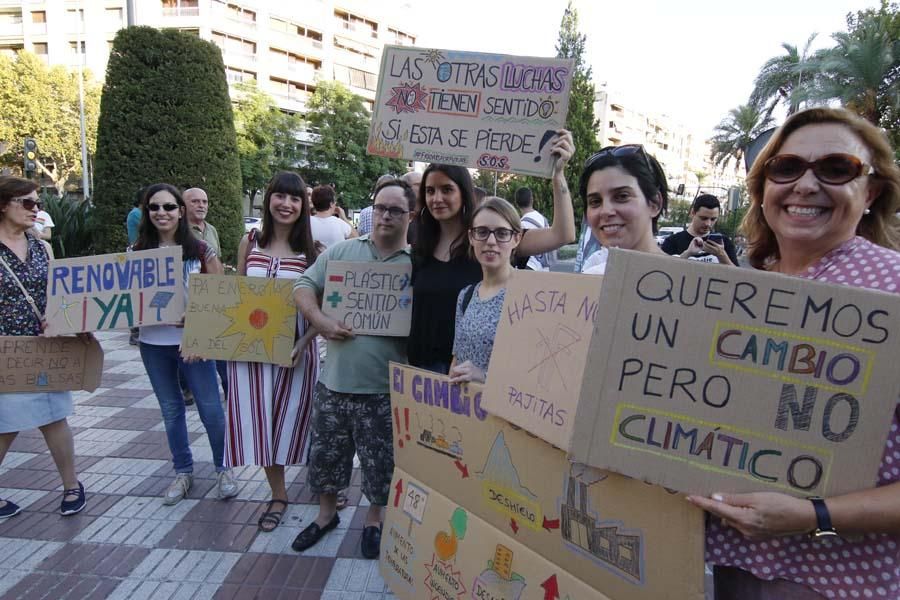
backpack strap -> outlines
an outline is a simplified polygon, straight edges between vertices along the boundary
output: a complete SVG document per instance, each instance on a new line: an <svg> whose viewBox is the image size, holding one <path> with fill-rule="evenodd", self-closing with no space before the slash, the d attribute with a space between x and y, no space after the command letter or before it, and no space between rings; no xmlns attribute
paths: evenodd
<svg viewBox="0 0 900 600"><path fill-rule="evenodd" d="M546 226L541 224L535 220L530 217L525 217L521 219L521 220L528 223L533 225L537 228L546 228Z"/></svg>
<svg viewBox="0 0 900 600"><path fill-rule="evenodd" d="M252 228L248 234L248 242L245 250L244 261L244 271L239 275L246 275L247 271L247 262L252 251L256 243L258 230L256 228Z"/></svg>
<svg viewBox="0 0 900 600"><path fill-rule="evenodd" d="M462 306L462 314L465 314L467 308L470 303L474 293L475 289L475 284L471 284L465 288L465 292L463 297Z"/></svg>

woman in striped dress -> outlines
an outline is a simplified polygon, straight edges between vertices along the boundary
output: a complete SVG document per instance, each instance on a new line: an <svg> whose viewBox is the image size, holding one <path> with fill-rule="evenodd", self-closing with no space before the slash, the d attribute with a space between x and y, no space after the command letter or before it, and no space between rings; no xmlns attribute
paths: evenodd
<svg viewBox="0 0 900 600"><path fill-rule="evenodd" d="M292 368L262 363L229 362L228 383L226 445L226 461L229 466L259 465L263 467L272 493L272 498L258 523L260 531L271 532L280 522L288 503L284 473L285 465L300 464L304 458L313 393L317 379L319 360L314 331L298 312ZM306 185L298 174L279 171L269 182L264 196L262 232L255 230L242 239L239 249L238 272L250 276L296 279L315 259L318 254L311 235Z"/></svg>

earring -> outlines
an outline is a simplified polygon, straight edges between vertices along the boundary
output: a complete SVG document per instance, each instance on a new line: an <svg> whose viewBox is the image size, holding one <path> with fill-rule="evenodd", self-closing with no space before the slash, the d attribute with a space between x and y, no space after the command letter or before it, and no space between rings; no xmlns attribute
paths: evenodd
<svg viewBox="0 0 900 600"><path fill-rule="evenodd" d="M872 211L868 208L867 207L864 211L864 215L869 215L871 212Z"/></svg>

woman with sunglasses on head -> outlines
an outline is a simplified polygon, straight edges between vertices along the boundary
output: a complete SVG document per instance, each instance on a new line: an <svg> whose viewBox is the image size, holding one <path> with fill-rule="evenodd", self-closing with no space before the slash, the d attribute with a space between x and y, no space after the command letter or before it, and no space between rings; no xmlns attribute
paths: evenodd
<svg viewBox="0 0 900 600"><path fill-rule="evenodd" d="M416 227L417 237L413 249L413 308L411 329L408 344L408 358L411 365L446 374L450 366L454 336L454 313L460 290L481 280L482 268L469 254L470 243L468 234L474 209L474 187L468 168L432 163L424 170L419 196L424 202ZM530 230L521 240L518 251L525 255L533 255L556 249L575 240L574 217L570 194L565 178L565 166L573 154L574 146L571 134L562 128L550 144L550 153L556 157L552 177L554 208L553 224L550 228Z"/></svg>
<svg viewBox="0 0 900 600"><path fill-rule="evenodd" d="M270 532L280 524L288 505L284 465L302 464L312 408L312 396L318 377L319 356L314 330L298 312L292 366L286 367L264 363L230 362L228 369L228 426L226 430L226 464L233 466L255 465L263 467L271 492L271 499L258 522L259 531ZM254 230L241 240L238 253L238 274L256 277L298 279L317 258L318 250L311 233L308 189L301 177L295 173L284 171L274 174L264 194L262 232Z"/></svg>
<svg viewBox="0 0 900 600"><path fill-rule="evenodd" d="M34 225L41 204L38 199L38 186L35 182L15 177L0 177L0 336L39 336L44 328L43 314L46 309L47 296L46 291L49 266L49 257L43 244L29 231ZM58 392L42 392L0 393L0 465L19 431L38 428L43 435L62 480L64 490L60 511L63 516L80 512L85 506L85 490L76 477L73 436L66 419L74 412L70 391ZM0 520L16 515L22 509L12 501L0 499Z"/></svg>
<svg viewBox="0 0 900 600"><path fill-rule="evenodd" d="M881 130L846 110L816 107L791 116L775 134L757 158L747 178L752 203L742 225L749 243L748 258L754 268L830 283L900 293L900 226L896 214L900 206L900 170L894 162L894 153ZM716 599L900 598L900 406L896 407L875 488L834 497L805 499L772 492L745 494L716 493L711 498L689 497L691 502L711 513L707 526L707 561L715 565Z"/></svg>
<svg viewBox="0 0 900 600"><path fill-rule="evenodd" d="M642 145L611 146L600 150L586 160L579 183L579 190L584 202L584 214L594 236L602 244L601 249L585 259L581 272L591 274L604 274L608 248L618 248L651 253L666 256L656 243L655 236L656 226L659 216L666 212L668 195L665 173L656 159L647 153Z"/></svg>
<svg viewBox="0 0 900 600"><path fill-rule="evenodd" d="M217 494L220 499L236 496L237 488L230 471L224 465L225 416L219 394L215 361L186 359L181 353L182 327L170 325L141 326L139 336L140 354L161 409L176 476L164 495L164 503L171 506L186 497L193 484L193 460L188 436L184 398L178 380L179 371L183 374L194 397L196 406L210 442L217 478ZM180 193L173 185L161 183L149 186L145 191L138 237L132 250L145 250L179 245L182 251L184 290L187 295L189 274L194 273L223 274L222 264L212 248L192 234L185 213L185 205Z"/></svg>

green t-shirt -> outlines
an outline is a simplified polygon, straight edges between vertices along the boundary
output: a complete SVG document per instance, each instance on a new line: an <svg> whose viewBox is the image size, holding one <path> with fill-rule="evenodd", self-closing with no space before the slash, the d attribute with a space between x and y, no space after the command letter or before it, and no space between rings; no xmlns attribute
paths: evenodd
<svg viewBox="0 0 900 600"><path fill-rule="evenodd" d="M191 225L191 230L197 238L204 241L212 247L215 251L217 256L221 257L220 242L218 233L215 227L206 221L205 227L202 232L198 226Z"/></svg>
<svg viewBox="0 0 900 600"><path fill-rule="evenodd" d="M340 393L355 394L389 394L389 376L388 363L392 361L400 363L407 363L406 349L407 337L356 335L353 339L327 342L327 357L319 379L329 390ZM410 256L408 247L382 259L368 235L336 243L321 254L310 268L295 281L294 289L303 288L313 289L320 298L324 292L328 260L362 262L410 263Z"/></svg>

